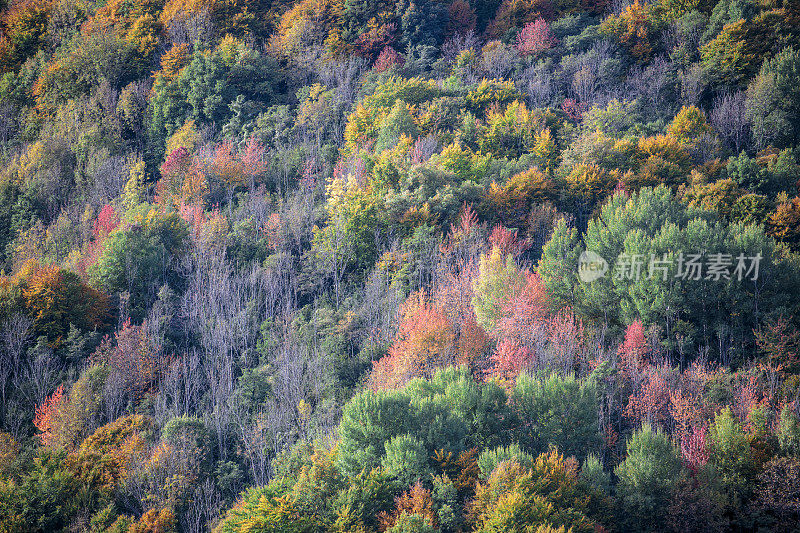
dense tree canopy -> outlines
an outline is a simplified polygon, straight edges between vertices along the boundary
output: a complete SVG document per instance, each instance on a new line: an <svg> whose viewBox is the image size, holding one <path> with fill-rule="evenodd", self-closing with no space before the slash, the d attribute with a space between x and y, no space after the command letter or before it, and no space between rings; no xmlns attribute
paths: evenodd
<svg viewBox="0 0 800 533"><path fill-rule="evenodd" d="M17 0L0 3L0 532L344 532L793 531L800 520L800 303L800 4L795 0L548 0Z"/></svg>

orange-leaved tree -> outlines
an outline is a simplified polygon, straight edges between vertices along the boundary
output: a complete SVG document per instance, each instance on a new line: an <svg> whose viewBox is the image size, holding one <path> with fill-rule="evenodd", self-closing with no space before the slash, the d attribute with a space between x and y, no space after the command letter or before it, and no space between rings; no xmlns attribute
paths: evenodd
<svg viewBox="0 0 800 533"><path fill-rule="evenodd" d="M33 423L40 433L39 438L42 445L47 446L51 444L53 439L52 429L54 420L57 416L58 409L62 406L64 399L64 390L63 385L59 385L59 387L39 405L36 408Z"/></svg>
<svg viewBox="0 0 800 533"><path fill-rule="evenodd" d="M490 348L491 340L483 328L478 324L472 304L472 286L478 270L468 261L462 259L456 261L451 270L444 277L433 296L434 301L451 323L456 337L456 350L455 363L474 369L480 365L483 358Z"/></svg>
<svg viewBox="0 0 800 533"><path fill-rule="evenodd" d="M399 497L395 499L395 509L391 514L384 512L378 515L378 519L381 525L382 530L390 530L395 527L402 515L419 515L432 528L438 527L438 515L434 508L431 492L423 486L421 482L417 481L409 490L405 492Z"/></svg>
<svg viewBox="0 0 800 533"><path fill-rule="evenodd" d="M538 274L525 271L524 276L524 283L520 287L505 304L500 317L497 322L495 334L499 338L512 338L519 344L531 347L539 342L548 317L548 304L546 290Z"/></svg>
<svg viewBox="0 0 800 533"><path fill-rule="evenodd" d="M77 274L55 266L42 266L29 261L17 275L21 278L23 302L33 322L36 334L46 336L53 347L61 345L72 324L82 330L103 329L107 324L109 308L108 297L103 293L89 286Z"/></svg>
<svg viewBox="0 0 800 533"><path fill-rule="evenodd" d="M441 308L430 302L424 292L416 292L411 295L401 307L399 328L388 354L374 364L370 382L370 387L377 390L400 387L415 377L430 377L436 369L454 363L455 345L455 337L452 325Z"/></svg>

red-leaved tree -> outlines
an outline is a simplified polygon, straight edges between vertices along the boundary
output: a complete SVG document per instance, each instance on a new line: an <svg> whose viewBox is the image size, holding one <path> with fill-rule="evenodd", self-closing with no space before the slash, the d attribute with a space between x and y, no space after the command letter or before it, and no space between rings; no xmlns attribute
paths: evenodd
<svg viewBox="0 0 800 533"><path fill-rule="evenodd" d="M531 364L532 358L531 352L525 347L520 345L512 339L506 338L498 342L497 346L490 359L490 366L484 373L489 377L498 379L501 383L512 385L520 373Z"/></svg>
<svg viewBox="0 0 800 533"><path fill-rule="evenodd" d="M667 367L648 366L644 370L644 380L635 392L630 397L625 412L626 416L636 421L646 421L654 425L659 425L663 427L670 421L671 370Z"/></svg>
<svg viewBox="0 0 800 533"><path fill-rule="evenodd" d="M529 248L530 244L527 239L520 239L516 230L509 229L497 223L492 229L489 239L492 246L496 246L505 254L510 254L517 256L522 252Z"/></svg>
<svg viewBox="0 0 800 533"><path fill-rule="evenodd" d="M550 49L557 44L557 40L550 28L548 24L542 17L535 21L527 23L519 33L518 32L516 47L521 55L535 55Z"/></svg>
<svg viewBox="0 0 800 533"><path fill-rule="evenodd" d="M402 67L405 62L404 58L393 48L390 46L385 46L379 55L373 67L376 72L383 72L393 67Z"/></svg>
<svg viewBox="0 0 800 533"><path fill-rule="evenodd" d="M112 205L106 204L100 211L94 224L93 230L94 238L97 240L103 240L119 225L120 221L119 217Z"/></svg>
<svg viewBox="0 0 800 533"><path fill-rule="evenodd" d="M685 465L691 470L696 472L699 467L706 464L709 459L709 454L707 446L707 427L698 427L683 435L680 439L680 446L682 458Z"/></svg>
<svg viewBox="0 0 800 533"><path fill-rule="evenodd" d="M620 365L625 372L637 372L644 368L648 356L650 352L642 322L639 320L635 320L627 327L623 344L619 347L618 352L620 359Z"/></svg>

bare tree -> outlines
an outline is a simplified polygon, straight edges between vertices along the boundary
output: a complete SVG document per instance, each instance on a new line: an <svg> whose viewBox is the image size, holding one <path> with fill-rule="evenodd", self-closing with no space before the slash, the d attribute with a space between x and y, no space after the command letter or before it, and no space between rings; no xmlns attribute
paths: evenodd
<svg viewBox="0 0 800 533"><path fill-rule="evenodd" d="M156 420L162 424L175 417L187 415L197 411L201 404L203 377L201 376L200 357L196 349L192 349L190 353L184 355L173 362L162 378L154 406Z"/></svg>
<svg viewBox="0 0 800 533"><path fill-rule="evenodd" d="M585 65L573 74L572 83L572 88L580 102L588 103L592 101L595 94L599 86L597 76L596 70L589 65Z"/></svg>
<svg viewBox="0 0 800 533"><path fill-rule="evenodd" d="M351 56L343 60L331 62L329 59L324 66L322 66L318 73L323 83L331 87L335 88L336 97L341 103L348 107L352 106L356 99L361 78L368 71L369 63L367 59L359 56Z"/></svg>
<svg viewBox="0 0 800 533"><path fill-rule="evenodd" d="M623 12L627 7L634 3L632 0L611 0L608 8L611 13L615 14L619 14Z"/></svg>
<svg viewBox="0 0 800 533"><path fill-rule="evenodd" d="M215 29L211 19L211 15L208 8L204 8L198 12L190 15L182 14L169 21L166 28L170 40L176 45L185 44L193 45L198 42L203 43L210 42L214 35Z"/></svg>
<svg viewBox="0 0 800 533"><path fill-rule="evenodd" d="M256 346L260 324L265 319L267 277L264 270L257 265L239 271L226 259L224 249L217 247L196 251L188 287L181 303L181 315L189 327L198 337L200 346L198 372L204 379L204 389L208 392L209 404L204 413L207 425L216 433L222 454L225 456L232 414L229 398L234 388L237 368L252 366L256 359Z"/></svg>
<svg viewBox="0 0 800 533"><path fill-rule="evenodd" d="M442 46L442 59L435 66L440 76L445 77L450 74L458 56L463 52L469 50L480 51L480 40L473 29L464 34L457 33L445 41ZM469 84L475 83L480 80L478 74L473 68L469 68L461 73L464 83Z"/></svg>
<svg viewBox="0 0 800 533"><path fill-rule="evenodd" d="M550 238L553 230L560 217L557 208L548 202L541 204L535 204L531 206L531 210L528 216L528 238L535 250L540 251Z"/></svg>
<svg viewBox="0 0 800 533"><path fill-rule="evenodd" d="M238 425L240 442L250 471L250 475L256 485L265 485L269 482L270 474L270 465L276 448L280 449L280 443L277 447L273 443L273 433L270 427L286 425L280 420L275 420L285 413L284 408L277 411L269 410L261 410L252 421L241 421Z"/></svg>
<svg viewBox="0 0 800 533"><path fill-rule="evenodd" d="M421 164L427 161L435 154L439 152L439 143L433 135L430 134L424 137L421 137L416 140L412 154L412 162L415 164Z"/></svg>
<svg viewBox="0 0 800 533"><path fill-rule="evenodd" d="M5 419L7 387L11 379L20 373L23 355L30 340L32 323L27 317L21 314L14 314L1 325L0 332L0 340L2 344L2 352L0 352L0 398L2 402L0 406L0 421Z"/></svg>
<svg viewBox="0 0 800 533"><path fill-rule="evenodd" d="M28 352L22 375L17 384L18 388L26 392L31 405L40 405L48 395L52 393L59 379L63 365L54 354L43 338L40 338L39 342L32 348ZM27 387L22 387L23 383L27 383L30 387L29 392Z"/></svg>
<svg viewBox="0 0 800 533"><path fill-rule="evenodd" d="M702 94L708 84L707 76L703 67L701 64L695 64L688 68L679 72L681 84L681 96L682 102L686 105L694 105L699 102Z"/></svg>
<svg viewBox="0 0 800 533"><path fill-rule="evenodd" d="M130 461L128 469L129 474L124 479L116 494L117 501L120 505L121 509L129 514L140 515L147 507L148 500L152 499L151 492L151 484L146 473L149 460L152 450L152 445L145 448L146 449L136 451Z"/></svg>
<svg viewBox="0 0 800 533"><path fill-rule="evenodd" d="M353 251L352 242L345 229L345 219L337 212L329 221L324 238L316 249L316 256L322 270L331 278L334 288L336 308L339 308L341 300L341 287L346 269L350 263Z"/></svg>
<svg viewBox="0 0 800 533"><path fill-rule="evenodd" d="M220 352L212 353L206 353L201 366L205 376L210 398L210 410L204 411L204 422L214 430L219 444L221 453L224 458L227 454L227 445L229 437L232 410L228 400L233 392L235 383L235 372L234 359L230 350L224 349ZM215 340L215 344L219 343L217 336L212 334Z"/></svg>
<svg viewBox="0 0 800 533"><path fill-rule="evenodd" d="M314 64L314 71L323 84L334 89L334 107L336 115L333 121L333 142L340 142L343 138L348 116L357 97L361 80L370 67L367 59L355 55L342 60L332 61L326 56L321 56Z"/></svg>
<svg viewBox="0 0 800 533"><path fill-rule="evenodd" d="M701 39L706 26L702 17L688 21L684 19L673 20L667 28L661 33L661 39L664 49L668 52L670 56L682 56L689 61L699 48Z"/></svg>
<svg viewBox="0 0 800 533"><path fill-rule="evenodd" d="M610 98L608 94L610 89L609 84L615 77L611 67L616 63L612 61L615 56L615 47L608 40L602 40L595 43L591 49L568 60L562 61L561 70L561 82L565 91L589 107L594 104L605 104Z"/></svg>
<svg viewBox="0 0 800 533"><path fill-rule="evenodd" d="M279 217L279 245L283 251L297 255L301 255L305 247L313 239L313 229L315 221L313 207L315 195L313 191L299 191L295 194L291 195L281 207L278 213Z"/></svg>
<svg viewBox="0 0 800 533"><path fill-rule="evenodd" d="M442 58L447 66L452 66L455 62L458 56L464 51L472 49L478 49L480 45L480 40L474 30L470 30L465 33L457 33L445 41L442 46Z"/></svg>
<svg viewBox="0 0 800 533"><path fill-rule="evenodd" d="M710 120L716 132L735 153L739 153L747 147L750 132L749 123L746 117L746 94L742 91L724 93L715 99L711 113Z"/></svg>
<svg viewBox="0 0 800 533"><path fill-rule="evenodd" d="M516 66L519 61L519 55L516 49L499 41L492 41L483 47L479 63L480 69L484 75L492 79L500 79L505 77Z"/></svg>
<svg viewBox="0 0 800 533"><path fill-rule="evenodd" d="M123 157L119 156L109 156L99 163L93 173L93 177L92 184L93 188L92 197L97 207L108 202L120 196L128 177L128 168Z"/></svg>
<svg viewBox="0 0 800 533"><path fill-rule="evenodd" d="M674 115L673 99L676 88L675 70L671 62L659 55L646 67L635 67L630 70L627 79L627 90L629 94L629 98L633 97L638 98L644 111L650 116Z"/></svg>
<svg viewBox="0 0 800 533"><path fill-rule="evenodd" d="M251 475L257 484L265 484L271 475L270 464L277 454L295 441L308 439L313 434L326 434L335 424L336 412L331 405L321 401L331 387L333 370L331 358L317 347L301 344L288 332L274 353L269 353L271 371L272 395L254 414L239 408L236 413L239 438Z"/></svg>
<svg viewBox="0 0 800 533"><path fill-rule="evenodd" d="M530 66L524 70L517 81L517 85L527 96L529 107L534 108L545 107L552 102L557 92L556 82L552 71L546 64L536 64Z"/></svg>
<svg viewBox="0 0 800 533"><path fill-rule="evenodd" d="M397 284L393 283L388 272L375 269L365 283L363 295L363 302L360 308L360 317L364 327L358 340L363 344L370 342L386 345L390 342L396 329L397 321L397 312L404 299L404 291ZM420 285L429 283L430 277L426 277L425 281L420 280ZM434 268L429 270L432 274Z"/></svg>
<svg viewBox="0 0 800 533"><path fill-rule="evenodd" d="M206 479L203 483L199 484L195 489L187 505L186 511L182 517L181 522L184 531L188 533L201 533L210 530L213 525L214 520L218 518L223 506L223 501L213 483L210 479Z"/></svg>
<svg viewBox="0 0 800 533"><path fill-rule="evenodd" d="M110 371L105 381L102 394L103 398L103 414L106 420L114 420L123 414L130 401L130 395L127 386L128 385L126 377L122 372Z"/></svg>
<svg viewBox="0 0 800 533"><path fill-rule="evenodd" d="M0 144L6 145L11 138L18 130L16 118L16 110L12 105L4 104L0 108Z"/></svg>

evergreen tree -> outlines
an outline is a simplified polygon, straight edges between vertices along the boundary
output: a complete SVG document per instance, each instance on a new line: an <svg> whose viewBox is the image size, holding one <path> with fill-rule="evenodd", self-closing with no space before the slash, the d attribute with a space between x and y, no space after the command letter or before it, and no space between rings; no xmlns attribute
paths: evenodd
<svg viewBox="0 0 800 533"><path fill-rule="evenodd" d="M666 509L673 492L684 474L678 452L672 444L667 436L646 424L642 428L634 433L627 442L627 457L614 471L619 480L617 487L617 497L620 511L619 522L627 531L662 531L665 523Z"/></svg>

